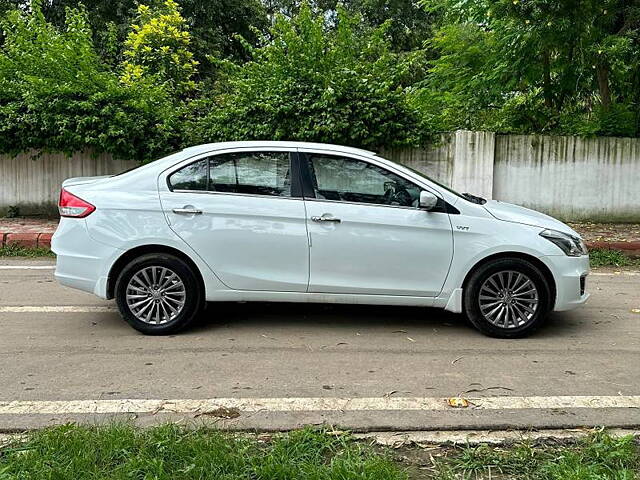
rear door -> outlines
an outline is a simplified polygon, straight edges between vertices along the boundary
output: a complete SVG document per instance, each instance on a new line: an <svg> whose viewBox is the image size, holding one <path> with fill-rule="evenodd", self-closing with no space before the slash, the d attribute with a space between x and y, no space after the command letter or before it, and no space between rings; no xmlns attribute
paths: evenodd
<svg viewBox="0 0 640 480"><path fill-rule="evenodd" d="M305 219L305 206L301 197L294 153L285 149L270 148L219 152L201 157L168 173L166 177L168 188L160 192L163 209L172 229L203 258L224 284L233 289L302 292L306 291L308 282L308 241Z"/></svg>
<svg viewBox="0 0 640 480"><path fill-rule="evenodd" d="M445 210L428 212L418 208L418 199L422 188L411 181L366 159L304 149L302 156L304 163L303 175L307 184L305 191L307 222L310 238L310 292L401 295L436 297L442 289L452 260L453 246L452 226Z"/></svg>

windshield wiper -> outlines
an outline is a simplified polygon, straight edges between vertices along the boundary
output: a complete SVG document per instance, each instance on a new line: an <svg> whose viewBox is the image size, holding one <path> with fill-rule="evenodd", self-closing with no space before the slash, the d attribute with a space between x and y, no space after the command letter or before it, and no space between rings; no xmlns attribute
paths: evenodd
<svg viewBox="0 0 640 480"><path fill-rule="evenodd" d="M487 200L481 197L467 193L462 193L462 196L466 199L473 203L480 204L480 205L484 204L488 201Z"/></svg>

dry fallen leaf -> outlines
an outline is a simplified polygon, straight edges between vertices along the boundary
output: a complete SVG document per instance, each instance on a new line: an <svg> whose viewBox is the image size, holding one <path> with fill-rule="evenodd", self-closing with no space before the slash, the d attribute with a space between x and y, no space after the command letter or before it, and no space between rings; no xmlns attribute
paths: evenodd
<svg viewBox="0 0 640 480"><path fill-rule="evenodd" d="M202 416L209 416L224 419L233 419L238 418L241 414L240 410L237 407L229 408L222 406L218 408L213 410L205 411L200 412L195 415L195 418Z"/></svg>
<svg viewBox="0 0 640 480"><path fill-rule="evenodd" d="M448 405L454 408L464 408L468 407L469 403L467 400L461 397L452 397L447 400Z"/></svg>
<svg viewBox="0 0 640 480"><path fill-rule="evenodd" d="M408 341L409 340L411 342L415 342L415 340L410 337L406 337Z"/></svg>
<svg viewBox="0 0 640 480"><path fill-rule="evenodd" d="M633 313L640 314L640 309L632 309L631 312Z"/></svg>

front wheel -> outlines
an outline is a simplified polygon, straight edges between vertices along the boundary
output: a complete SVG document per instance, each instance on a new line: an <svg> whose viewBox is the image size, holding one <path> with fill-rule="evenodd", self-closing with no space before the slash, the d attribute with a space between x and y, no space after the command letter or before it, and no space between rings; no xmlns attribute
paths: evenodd
<svg viewBox="0 0 640 480"><path fill-rule="evenodd" d="M197 277L189 265L179 258L169 254L159 253L157 254L145 254L131 261L121 272L116 283L115 294L117 305L122 316L132 327L143 333L153 335L161 335L173 333L185 328L195 319L202 307L202 293Z"/></svg>
<svg viewBox="0 0 640 480"><path fill-rule="evenodd" d="M551 309L551 291L547 281L538 267L525 260L514 258L504 258L483 265L473 273L465 289L463 301L463 310L468 319L478 330L487 335L500 338L515 338L528 336L543 324Z"/></svg>

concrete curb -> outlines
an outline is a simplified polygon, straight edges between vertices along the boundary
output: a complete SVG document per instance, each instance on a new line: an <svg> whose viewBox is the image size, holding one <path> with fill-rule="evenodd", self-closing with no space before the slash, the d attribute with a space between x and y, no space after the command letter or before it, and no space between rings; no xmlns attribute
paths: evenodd
<svg viewBox="0 0 640 480"><path fill-rule="evenodd" d="M409 432L397 431L361 433L354 433L353 437L358 440L371 441L379 445L392 448L400 448L406 446L414 446L420 448L427 448L435 446L476 446L481 445L506 446L521 442L550 443L571 443L579 441L600 430L599 428L581 428L577 429L517 430L483 430L421 431ZM23 442L28 439L28 435L25 431L17 433L0 433L0 449L12 443ZM605 431L614 438L630 436L640 439L640 430L612 428ZM258 432L240 432L248 437L270 435L274 432ZM343 434L342 430L336 430L334 434Z"/></svg>
<svg viewBox="0 0 640 480"><path fill-rule="evenodd" d="M640 241L632 241L628 242L618 241L594 241L592 242L587 242L587 247L590 249L598 248L603 249L607 249L627 251L640 251Z"/></svg>
<svg viewBox="0 0 640 480"><path fill-rule="evenodd" d="M0 232L0 247L15 245L27 248L45 248L50 249L51 241L53 234L49 232L29 233L5 232Z"/></svg>
<svg viewBox="0 0 640 480"><path fill-rule="evenodd" d="M553 443L562 442L573 442L583 439L600 430L599 428L574 428L572 429L510 430L466 430L434 431L396 432L374 432L358 434L353 434L356 439L371 440L380 445L395 448L411 445L426 448L435 445L441 446L445 445L450 446L504 445L508 445L521 442ZM615 438L630 436L640 439L640 430L614 428L606 430L608 434Z"/></svg>

